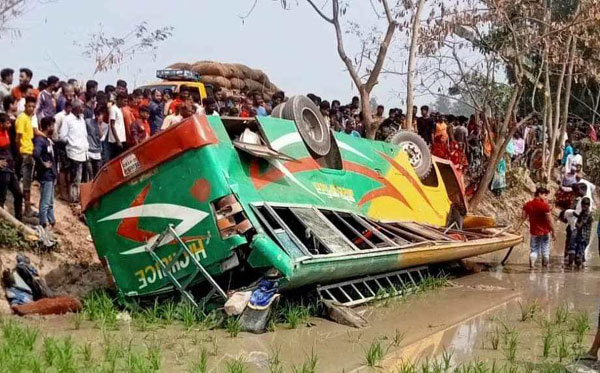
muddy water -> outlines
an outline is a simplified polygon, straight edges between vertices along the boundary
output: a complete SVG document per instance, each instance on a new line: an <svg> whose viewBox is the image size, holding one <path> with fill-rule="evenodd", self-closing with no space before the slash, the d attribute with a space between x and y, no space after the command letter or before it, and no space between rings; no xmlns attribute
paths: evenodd
<svg viewBox="0 0 600 373"><path fill-rule="evenodd" d="M515 249L507 265L455 279L454 286L415 296L406 301L395 301L385 304L363 307L357 310L370 322L368 328L354 329L321 319L312 319L314 325L291 330L282 325L275 332L258 335L242 333L236 338L231 338L223 331L187 331L176 325L141 332L134 324L122 322L118 331L102 331L85 321L79 330L74 329L73 316L28 320L49 335L71 335L76 341L92 343L95 353L101 356L104 338L116 343L138 346L156 344L161 345L164 371L188 371L193 363L198 361L202 348L210 352L209 366L223 372L224 366L229 359L243 356L251 371L260 372L268 370L268 361L274 350L279 350L285 372L304 362L311 351L318 357L317 372L370 371L365 366L365 351L374 340L383 339L386 345L390 345L382 365L385 370L392 370L405 360L415 361L437 356L444 350L453 352L455 362L495 355L485 346L486 338L494 319L501 319L518 327L525 339L532 324L519 323L520 313L519 302L525 303L536 300L546 312L563 305L575 310L584 310L592 314L592 326L595 330L599 304L598 293L600 286L600 264L595 237L587 267L583 272L564 271L561 266L562 242L560 237L553 250L552 267L547 270L538 269L530 271L527 264L528 252L525 246ZM519 358L525 360L536 352L536 342L530 342L519 351ZM496 264L503 258L505 251L478 260ZM397 334L404 334L400 346L394 346L392 342ZM585 341L592 338L591 332Z"/></svg>

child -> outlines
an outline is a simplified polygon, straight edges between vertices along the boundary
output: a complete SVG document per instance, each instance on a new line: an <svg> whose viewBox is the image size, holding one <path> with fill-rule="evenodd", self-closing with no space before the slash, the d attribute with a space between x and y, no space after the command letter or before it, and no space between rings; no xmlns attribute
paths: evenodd
<svg viewBox="0 0 600 373"><path fill-rule="evenodd" d="M50 117L46 117L41 120L40 124L41 134L34 139L34 147L33 156L36 162L37 178L41 185L39 209L39 221L41 226L45 228L49 225L54 226L56 222L54 215L54 186L57 175L57 171L54 161L53 143L50 138L54 132L54 118Z"/></svg>
<svg viewBox="0 0 600 373"><path fill-rule="evenodd" d="M22 209L23 197L17 177L15 173L15 165L11 147L11 142L9 132L11 125L10 117L5 113L0 113L0 207L4 208L4 204L6 199L7 191L10 190L13 196L14 204L14 215L17 220L22 220Z"/></svg>
<svg viewBox="0 0 600 373"><path fill-rule="evenodd" d="M574 262L578 270L582 267L586 248L590 240L593 218L590 212L590 199L586 197L581 200L581 210L578 214L575 210L566 210L565 215L569 217L573 216L577 219L573 230L569 247L569 251L568 264L569 268L572 268Z"/></svg>
<svg viewBox="0 0 600 373"><path fill-rule="evenodd" d="M148 106L141 106L139 109L140 118L133 122L131 129L131 134L132 140L135 145L139 144L143 142L150 137L150 126L148 120L150 114Z"/></svg>

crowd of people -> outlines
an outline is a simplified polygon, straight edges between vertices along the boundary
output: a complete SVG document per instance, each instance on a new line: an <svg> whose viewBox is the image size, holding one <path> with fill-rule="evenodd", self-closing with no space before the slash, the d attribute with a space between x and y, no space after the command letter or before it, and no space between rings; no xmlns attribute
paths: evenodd
<svg viewBox="0 0 600 373"><path fill-rule="evenodd" d="M243 91L239 97L227 97L217 88L203 100L183 83L176 92L169 90L129 89L127 82L121 80L100 90L97 81L89 80L83 85L73 78L62 82L57 76L50 76L33 86L33 73L28 67L18 70L18 81L13 81L17 72L6 67L0 73L0 203L3 207L8 190L14 195L15 218L35 215L31 199L31 186L34 176L40 183L39 219L42 226L54 225L53 205L54 185L58 187L58 196L75 204L79 201L79 183L93 179L104 163L118 156L124 151L196 113L211 115L244 117L269 116L275 107L286 100L285 92L277 92L268 100L259 92ZM423 106L409 125L402 109L392 108L386 112L384 105L377 105L370 122L377 124L376 140L389 142L400 129L417 132L430 147L432 154L452 161L464 178L467 194L471 194L478 188L493 148L494 120L481 115L459 116L430 112L429 106ZM358 96L343 106L339 100L326 101L312 93L307 95L319 109L326 123L334 130L358 137L366 137L366 123ZM516 162L530 154L540 141L539 125L529 124L515 133L507 148L506 156L501 159L489 188L498 195L506 188L506 173L511 162Z"/></svg>

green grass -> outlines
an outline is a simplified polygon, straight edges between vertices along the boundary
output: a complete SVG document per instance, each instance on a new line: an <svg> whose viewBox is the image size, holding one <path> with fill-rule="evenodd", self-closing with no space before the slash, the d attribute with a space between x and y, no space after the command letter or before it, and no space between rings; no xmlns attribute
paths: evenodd
<svg viewBox="0 0 600 373"><path fill-rule="evenodd" d="M565 305L561 307L557 308L554 315L554 322L557 324L562 324L566 323L569 318L569 314L570 314L568 309Z"/></svg>
<svg viewBox="0 0 600 373"><path fill-rule="evenodd" d="M115 300L104 291L96 291L91 293L85 298L83 300L83 314L87 320L95 322L97 327L117 328L117 318L119 311L115 304Z"/></svg>
<svg viewBox="0 0 600 373"><path fill-rule="evenodd" d="M226 372L229 373L243 373L248 372L248 368L246 365L245 359L243 357L239 357L235 359L232 359L226 362Z"/></svg>
<svg viewBox="0 0 600 373"><path fill-rule="evenodd" d="M311 350L311 353L307 355L306 359L305 360L301 365L297 366L292 366L292 372L295 373L317 373L318 358L314 351L315 350Z"/></svg>
<svg viewBox="0 0 600 373"><path fill-rule="evenodd" d="M311 305L305 305L302 303L297 304L290 302L286 302L283 306L279 307L277 311L278 316L277 318L284 322L291 329L295 329L299 326L308 324L310 320L311 314L313 313L314 307Z"/></svg>
<svg viewBox="0 0 600 373"><path fill-rule="evenodd" d="M225 328L229 336L233 338L237 337L239 333L240 333L242 329L242 325L238 317L230 317L226 320L225 324Z"/></svg>
<svg viewBox="0 0 600 373"><path fill-rule="evenodd" d="M204 348L202 348L200 353L200 357L196 363L192 366L191 372L194 373L207 373L208 371L208 351Z"/></svg>
<svg viewBox="0 0 600 373"><path fill-rule="evenodd" d="M368 348L365 349L365 361L367 366L372 367L376 367L382 361L384 357L387 349L383 346L383 342L380 340L375 340L370 344Z"/></svg>
<svg viewBox="0 0 600 373"><path fill-rule="evenodd" d="M280 355L281 347L279 346L277 347L272 348L271 353L269 357L269 372L272 373L283 373L283 364L280 358Z"/></svg>
<svg viewBox="0 0 600 373"><path fill-rule="evenodd" d="M551 325L543 329L544 330L542 336L542 343L543 349L542 356L545 358L549 358L553 347L554 347L556 338L554 329Z"/></svg>
<svg viewBox="0 0 600 373"><path fill-rule="evenodd" d="M533 300L535 301L525 304L519 303L520 308L521 312L521 321L524 322L534 319L540 310L539 304L538 304L537 300Z"/></svg>
<svg viewBox="0 0 600 373"><path fill-rule="evenodd" d="M503 350L505 358L508 362L514 363L516 360L516 355L518 350L519 338L519 333L515 330L506 330L504 336L504 343Z"/></svg>
<svg viewBox="0 0 600 373"><path fill-rule="evenodd" d="M497 326L494 331L488 333L488 337L490 342L490 345L493 350L498 350L500 345L500 342L501 338L499 330Z"/></svg>

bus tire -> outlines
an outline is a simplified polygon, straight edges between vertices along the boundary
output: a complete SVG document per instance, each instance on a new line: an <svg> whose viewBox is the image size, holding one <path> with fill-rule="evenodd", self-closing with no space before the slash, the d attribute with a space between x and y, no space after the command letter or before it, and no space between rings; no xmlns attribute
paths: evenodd
<svg viewBox="0 0 600 373"><path fill-rule="evenodd" d="M394 135L391 142L396 145L406 152L409 158L409 161L418 177L422 179L426 178L432 170L432 157L428 145L422 137L416 133L404 131L400 131Z"/></svg>
<svg viewBox="0 0 600 373"><path fill-rule="evenodd" d="M282 116L284 119L293 120L296 124L297 129L306 145L311 152L318 156L324 156L328 154L331 148L331 138L330 131L318 107L307 96L292 96L286 103L283 109Z"/></svg>

